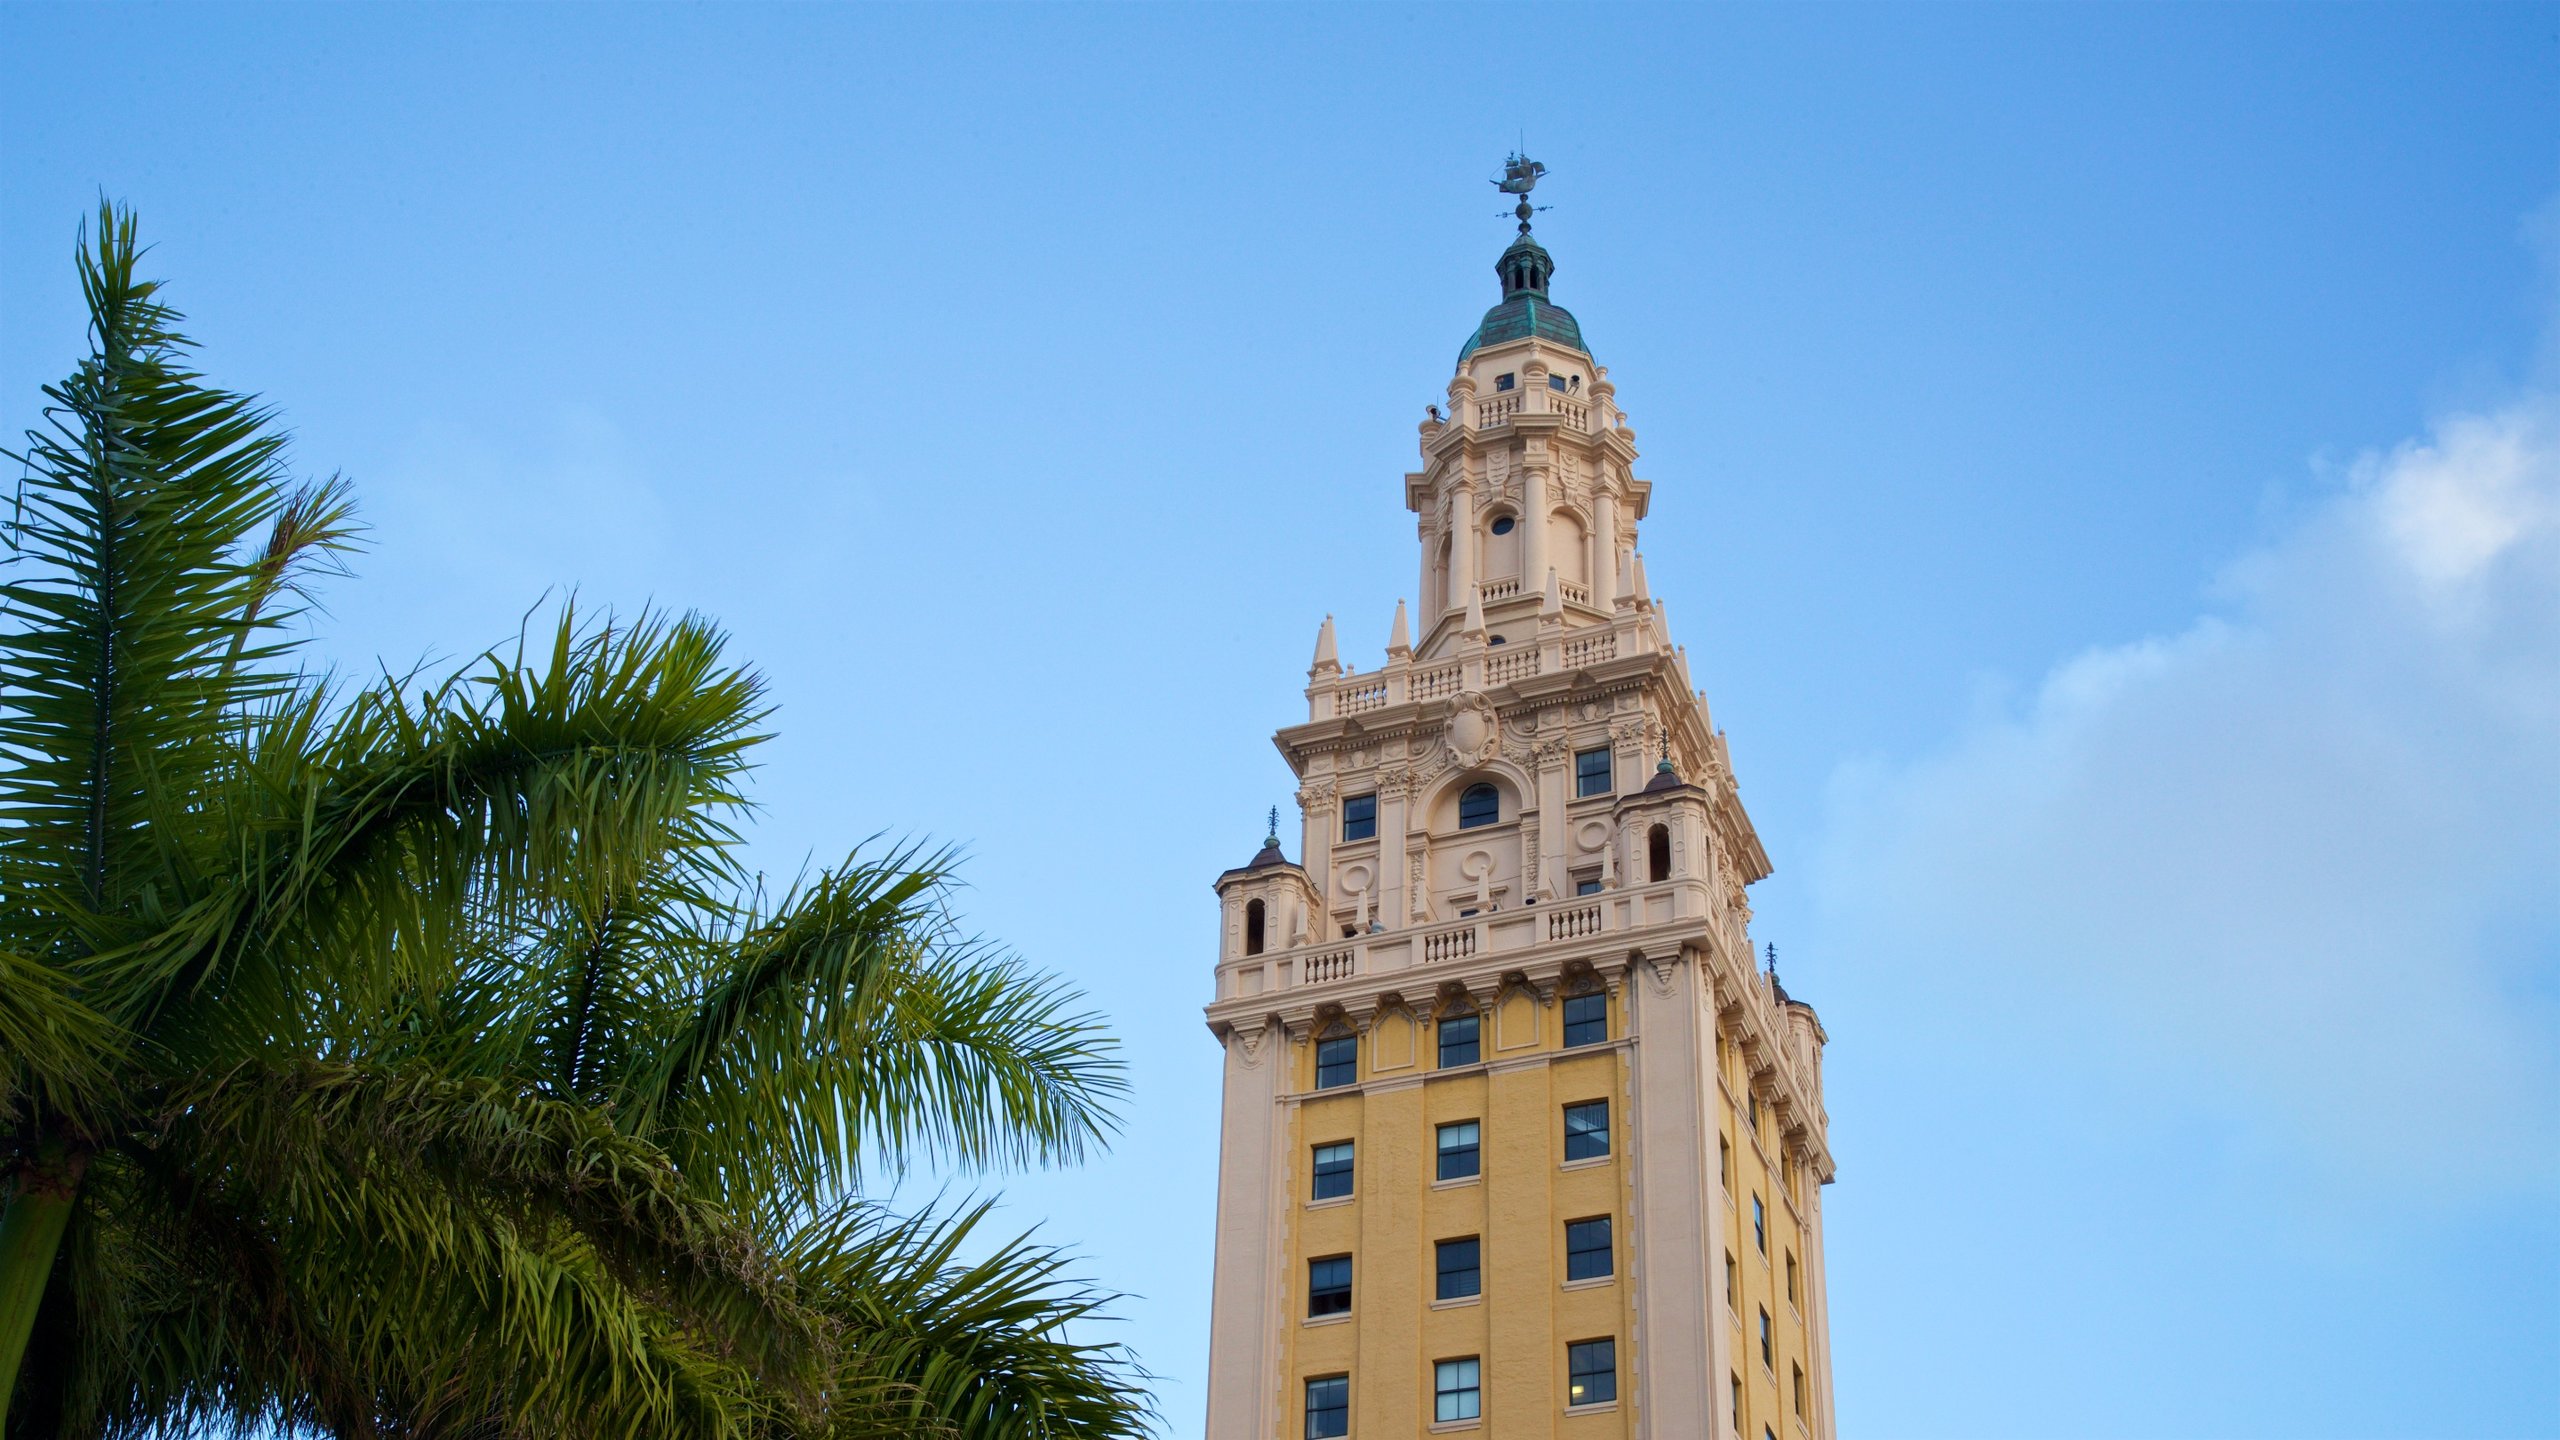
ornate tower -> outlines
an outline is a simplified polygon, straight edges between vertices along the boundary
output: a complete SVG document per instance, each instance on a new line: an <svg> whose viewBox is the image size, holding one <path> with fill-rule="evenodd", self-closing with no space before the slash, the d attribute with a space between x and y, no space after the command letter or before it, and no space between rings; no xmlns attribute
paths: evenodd
<svg viewBox="0 0 2560 1440"><path fill-rule="evenodd" d="M1832 1438L1820 1191L1833 1174L1821 1090L1822 1026L1753 962L1745 888L1770 868L1636 546L1653 488L1634 474L1635 435L1572 316L1547 298L1553 259L1531 236L1528 194L1542 168L1514 156L1503 187L1519 196L1520 236L1496 262L1503 295L1461 348L1444 415L1432 406L1404 497L1420 521L1418 636L1400 603L1383 667L1361 673L1340 663L1330 617L1319 631L1302 722L1275 737L1301 784L1301 861L1287 860L1276 832L1244 866L1219 876L1220 947L1208 1024L1226 1050L1207 1434L1214 1440L1366 1440L1478 1429L1493 1437Z"/></svg>

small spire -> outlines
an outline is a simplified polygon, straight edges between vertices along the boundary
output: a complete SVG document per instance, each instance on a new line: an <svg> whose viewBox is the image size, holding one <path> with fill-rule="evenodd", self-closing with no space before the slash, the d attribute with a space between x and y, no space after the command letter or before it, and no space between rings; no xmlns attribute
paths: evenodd
<svg viewBox="0 0 2560 1440"><path fill-rule="evenodd" d="M1340 670L1338 659L1333 617L1328 613L1321 624L1315 648L1311 671L1317 673Z"/></svg>
<svg viewBox="0 0 2560 1440"><path fill-rule="evenodd" d="M1765 954L1768 973L1774 982L1777 976L1777 966L1774 942L1768 942L1765 947Z"/></svg>
<svg viewBox="0 0 2560 1440"><path fill-rule="evenodd" d="M1561 593L1558 573L1554 566L1549 566L1546 572L1541 611L1542 616L1556 616L1562 613Z"/></svg>
<svg viewBox="0 0 2560 1440"><path fill-rule="evenodd" d="M1268 819L1268 832L1266 836L1265 844L1269 846L1277 846L1279 842L1277 822L1277 806L1270 807Z"/></svg>
<svg viewBox="0 0 2560 1440"><path fill-rule="evenodd" d="M1633 591L1636 599L1640 602L1645 602L1650 599L1644 562L1640 551L1633 553L1632 565Z"/></svg>
<svg viewBox="0 0 2560 1440"><path fill-rule="evenodd" d="M1388 645L1388 653L1391 658L1398 659L1409 658L1411 651L1407 611L1404 599L1398 598Z"/></svg>
<svg viewBox="0 0 2560 1440"><path fill-rule="evenodd" d="M1470 586L1460 635L1464 638L1481 641L1485 636L1486 624L1481 601L1481 586Z"/></svg>

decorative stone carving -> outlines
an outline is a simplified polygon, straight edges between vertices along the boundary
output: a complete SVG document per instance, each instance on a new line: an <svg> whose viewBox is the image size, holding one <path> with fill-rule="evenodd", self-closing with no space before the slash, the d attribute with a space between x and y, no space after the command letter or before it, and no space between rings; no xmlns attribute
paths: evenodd
<svg viewBox="0 0 2560 1440"><path fill-rule="evenodd" d="M1494 757L1502 739L1500 722L1493 706L1482 694L1472 691L1463 693L1454 700L1445 731L1446 749L1459 766L1479 766Z"/></svg>

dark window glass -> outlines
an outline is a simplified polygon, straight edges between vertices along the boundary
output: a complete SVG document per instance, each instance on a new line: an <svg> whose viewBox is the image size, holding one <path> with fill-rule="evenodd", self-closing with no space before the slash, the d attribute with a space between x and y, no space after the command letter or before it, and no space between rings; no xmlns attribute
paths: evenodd
<svg viewBox="0 0 2560 1440"><path fill-rule="evenodd" d="M1313 1154L1313 1179L1312 1198L1318 1200L1342 1197L1353 1193L1354 1145L1348 1142L1314 1146Z"/></svg>
<svg viewBox="0 0 2560 1440"><path fill-rule="evenodd" d="M1609 1103L1603 1100L1567 1105L1564 1109L1564 1156L1567 1161L1604 1157L1610 1154Z"/></svg>
<svg viewBox="0 0 2560 1440"><path fill-rule="evenodd" d="M1612 792L1612 754L1606 747L1578 752L1575 757L1577 797L1604 795Z"/></svg>
<svg viewBox="0 0 2560 1440"><path fill-rule="evenodd" d="M1774 1367L1774 1352L1772 1323L1770 1315L1765 1307L1758 1310L1760 1348L1764 1366Z"/></svg>
<svg viewBox="0 0 2560 1440"><path fill-rule="evenodd" d="M1449 1180L1475 1176L1480 1172L1480 1127L1475 1120L1438 1126L1436 1134L1437 1158L1436 1180Z"/></svg>
<svg viewBox="0 0 2560 1440"><path fill-rule="evenodd" d="M1729 1140L1719 1135L1720 1159L1720 1179L1725 1190L1729 1193L1733 1185L1732 1166L1732 1148Z"/></svg>
<svg viewBox="0 0 2560 1440"><path fill-rule="evenodd" d="M1732 1404L1730 1412L1733 1424L1733 1433L1738 1437L1742 1432L1743 1389L1741 1380L1737 1372L1730 1375Z"/></svg>
<svg viewBox="0 0 2560 1440"><path fill-rule="evenodd" d="M1480 1418L1480 1364L1476 1357L1438 1361L1435 1365L1435 1424Z"/></svg>
<svg viewBox="0 0 2560 1440"><path fill-rule="evenodd" d="M1729 1309L1738 1311L1738 1264L1729 1251L1725 1255L1725 1296Z"/></svg>
<svg viewBox="0 0 2560 1440"><path fill-rule="evenodd" d="M1331 1440L1348 1435L1348 1376L1311 1378L1305 1382L1305 1440Z"/></svg>
<svg viewBox="0 0 2560 1440"><path fill-rule="evenodd" d="M1446 1300L1475 1296L1481 1293L1480 1241L1477 1237L1439 1241L1436 1247L1436 1282L1435 1299Z"/></svg>
<svg viewBox="0 0 2560 1440"><path fill-rule="evenodd" d="M1568 1347L1569 1388L1567 1404L1577 1406L1610 1402L1616 1400L1614 1338L1570 1343Z"/></svg>
<svg viewBox="0 0 2560 1440"><path fill-rule="evenodd" d="M1550 374L1549 379L1549 385L1552 390L1562 392L1566 390L1567 386L1565 376Z"/></svg>
<svg viewBox="0 0 2560 1440"><path fill-rule="evenodd" d="M1245 914L1245 927L1244 948L1247 955L1261 954L1265 945L1265 906L1263 901L1257 899L1248 902Z"/></svg>
<svg viewBox="0 0 2560 1440"><path fill-rule="evenodd" d="M1336 1035L1318 1041L1316 1057L1316 1088L1323 1089L1353 1084L1356 1079L1357 1038L1350 1035Z"/></svg>
<svg viewBox="0 0 2560 1440"><path fill-rule="evenodd" d="M1491 784L1477 784L1464 791L1459 801L1459 826L1463 829L1495 824L1500 820L1500 792Z"/></svg>
<svg viewBox="0 0 2560 1440"><path fill-rule="evenodd" d="M1756 1192L1753 1198L1753 1221L1756 1245L1765 1256L1767 1248L1766 1218L1765 1207L1760 1196Z"/></svg>
<svg viewBox="0 0 2560 1440"><path fill-rule="evenodd" d="M1309 1266L1308 1316L1315 1317L1347 1313L1351 1309L1352 1263L1349 1255L1310 1260Z"/></svg>
<svg viewBox="0 0 2560 1440"><path fill-rule="evenodd" d="M1791 1304L1801 1305L1799 1294L1799 1269L1797 1259L1790 1251L1786 1256L1786 1296Z"/></svg>
<svg viewBox="0 0 2560 1440"><path fill-rule="evenodd" d="M1575 893L1579 896L1586 896L1601 893L1603 886L1602 881L1595 877L1577 880Z"/></svg>
<svg viewBox="0 0 2560 1440"><path fill-rule="evenodd" d="M1791 1386L1794 1412L1799 1416L1804 1416L1806 1409L1806 1399L1807 1391L1804 1371L1801 1365L1793 1365Z"/></svg>
<svg viewBox="0 0 2560 1440"><path fill-rule="evenodd" d="M1478 1061L1480 1052L1480 1017L1475 1014L1444 1016L1438 1024L1438 1065L1443 1068L1473 1064Z"/></svg>
<svg viewBox="0 0 2560 1440"><path fill-rule="evenodd" d="M1653 825L1648 831L1648 871L1649 883L1658 883L1670 879L1670 839L1667 825Z"/></svg>
<svg viewBox="0 0 2560 1440"><path fill-rule="evenodd" d="M1610 1217L1604 1216L1568 1222L1566 1226L1566 1277L1568 1281L1605 1278L1614 1273Z"/></svg>
<svg viewBox="0 0 2560 1440"><path fill-rule="evenodd" d="M1497 391L1509 391L1516 387L1516 374L1506 373L1498 376L1497 375L1495 387Z"/></svg>
<svg viewBox="0 0 2560 1440"><path fill-rule="evenodd" d="M1348 797L1344 802L1342 839L1347 842L1373 838L1376 831L1377 798L1375 793Z"/></svg>
<svg viewBox="0 0 2560 1440"><path fill-rule="evenodd" d="M1506 535L1511 533L1517 524L1513 517L1506 515L1495 518L1489 526L1491 533L1498 535Z"/></svg>
<svg viewBox="0 0 2560 1440"><path fill-rule="evenodd" d="M1593 992L1568 997L1563 1004L1563 1044L1571 1047L1605 1042L1609 1038L1606 993Z"/></svg>

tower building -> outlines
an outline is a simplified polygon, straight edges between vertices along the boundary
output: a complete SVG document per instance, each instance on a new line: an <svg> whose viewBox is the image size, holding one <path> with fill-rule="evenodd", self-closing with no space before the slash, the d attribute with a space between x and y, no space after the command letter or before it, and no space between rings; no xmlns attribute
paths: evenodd
<svg viewBox="0 0 2560 1440"><path fill-rule="evenodd" d="M1274 737L1300 783L1299 860L1287 859L1276 825L1258 854L1217 878L1221 936L1208 1024L1225 1054L1207 1436L1212 1440L1380 1440L1476 1430L1491 1440L1619 1436L1645 1440L1832 1440L1821 1195L1833 1172L1822 1102L1822 1025L1754 961L1746 889L1771 869L1637 547L1654 486L1635 475L1636 434L1572 314L1548 298L1554 261L1530 232L1537 165L1514 156L1503 189L1519 196L1519 235L1495 264L1502 294L1461 347L1446 398L1420 425L1420 467L1402 480L1419 538L1417 606L1398 605L1383 666L1346 666L1327 617L1306 679L1306 717Z"/></svg>

